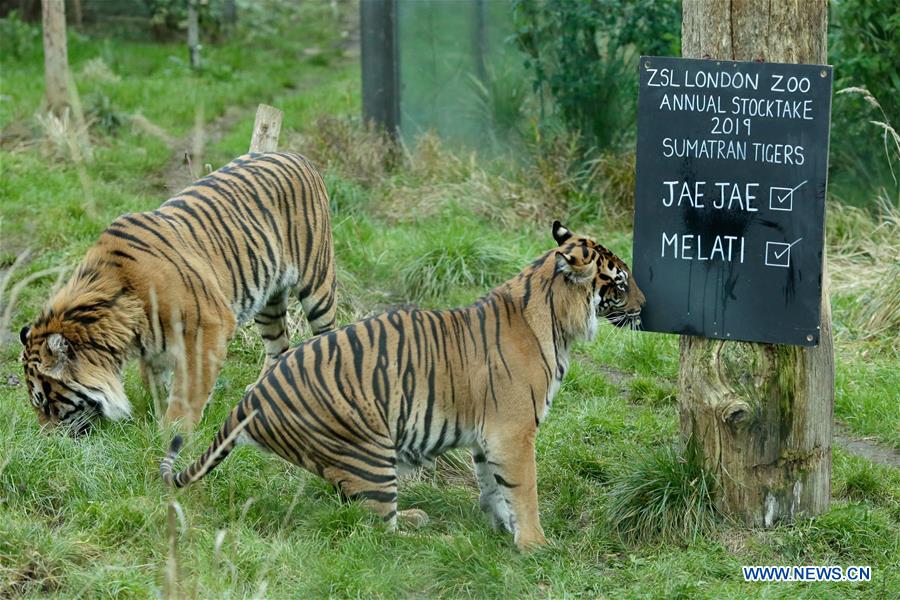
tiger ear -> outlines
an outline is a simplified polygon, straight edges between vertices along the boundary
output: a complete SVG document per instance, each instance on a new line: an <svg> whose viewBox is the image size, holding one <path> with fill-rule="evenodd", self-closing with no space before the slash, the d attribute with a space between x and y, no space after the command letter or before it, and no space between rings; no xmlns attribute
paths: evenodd
<svg viewBox="0 0 900 600"><path fill-rule="evenodd" d="M561 246L573 236L572 232L557 220L553 222L551 230L555 241Z"/></svg>
<svg viewBox="0 0 900 600"><path fill-rule="evenodd" d="M30 332L30 327L26 325L20 331L19 336L21 344L24 346L27 344L27 338Z"/></svg>
<svg viewBox="0 0 900 600"><path fill-rule="evenodd" d="M42 354L41 371L48 375L56 378L60 377L71 360L71 347L68 341L59 333L53 333L47 339L45 346L45 350Z"/></svg>
<svg viewBox="0 0 900 600"><path fill-rule="evenodd" d="M556 259L557 270L562 273L567 281L577 284L583 284L591 281L595 277L597 270L596 262L592 259L594 255L586 250L588 249L576 247L571 252L558 252Z"/></svg>

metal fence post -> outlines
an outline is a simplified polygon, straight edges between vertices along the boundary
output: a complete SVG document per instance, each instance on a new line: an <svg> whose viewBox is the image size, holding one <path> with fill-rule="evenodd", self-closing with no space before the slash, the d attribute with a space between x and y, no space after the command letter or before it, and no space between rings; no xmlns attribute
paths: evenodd
<svg viewBox="0 0 900 600"><path fill-rule="evenodd" d="M397 0L360 0L362 89L363 97L363 117L366 122L370 120L383 127L391 136L397 136L400 123L399 61L397 31Z"/></svg>

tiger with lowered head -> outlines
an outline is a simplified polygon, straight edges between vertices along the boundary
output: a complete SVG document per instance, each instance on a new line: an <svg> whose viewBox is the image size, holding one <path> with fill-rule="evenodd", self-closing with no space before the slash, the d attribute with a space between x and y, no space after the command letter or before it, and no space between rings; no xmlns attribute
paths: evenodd
<svg viewBox="0 0 900 600"><path fill-rule="evenodd" d="M153 211L123 215L114 221L87 252L71 279L49 302L34 323L20 332L28 393L41 425L67 424L76 432L88 429L94 417L122 419L132 412L121 379L124 364L138 356L145 384L154 388L171 377L166 422L180 421L187 430L199 420L224 359L228 342L239 324L253 318L264 341L267 366L290 345L285 312L289 294L296 294L314 333L332 329L335 322L335 274L328 196L322 179L305 157L287 152L244 155L198 181Z"/></svg>
<svg viewBox="0 0 900 600"><path fill-rule="evenodd" d="M539 519L536 482L535 437L567 369L572 342L591 339L604 318L619 326L638 324L644 297L624 263L609 250L555 222L552 230L559 247L544 254L518 275L468 307L441 311L397 309L311 339L283 354L235 407L204 454L182 472L174 473L173 466L183 441L177 436L160 468L163 481L182 488L209 473L240 441L257 445L334 483L346 498L361 498L394 529L398 516L420 522L427 517L416 509L397 512L397 473L403 468L432 463L435 457L452 448L470 447L480 491L480 505L494 524L513 533L517 547L524 548L546 543Z"/></svg>

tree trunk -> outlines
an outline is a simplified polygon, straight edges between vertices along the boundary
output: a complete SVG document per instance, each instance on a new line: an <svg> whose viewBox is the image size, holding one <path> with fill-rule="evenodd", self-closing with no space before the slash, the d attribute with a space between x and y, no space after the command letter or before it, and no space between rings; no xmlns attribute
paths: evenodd
<svg viewBox="0 0 900 600"><path fill-rule="evenodd" d="M694 437L703 447L707 467L719 474L719 508L753 526L766 526L828 511L830 499L831 450L834 389L834 361L827 273L823 267L820 345L811 348L715 340L688 336L681 337L681 363L678 386L681 430L686 438ZM683 0L682 56L694 58L825 64L828 0L808 0L798 2Z"/></svg>
<svg viewBox="0 0 900 600"><path fill-rule="evenodd" d="M67 48L65 10L64 0L42 0L43 39L45 66L45 98L47 109L60 118L69 105Z"/></svg>
<svg viewBox="0 0 900 600"><path fill-rule="evenodd" d="M189 53L190 67L195 70L199 70L201 66L199 35L198 16L196 0L189 0L188 4L187 21L187 41L189 49Z"/></svg>

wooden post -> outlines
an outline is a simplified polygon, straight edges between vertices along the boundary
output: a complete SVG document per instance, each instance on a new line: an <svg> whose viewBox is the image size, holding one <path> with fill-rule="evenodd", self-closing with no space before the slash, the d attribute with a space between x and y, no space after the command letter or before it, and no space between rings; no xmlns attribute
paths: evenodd
<svg viewBox="0 0 900 600"><path fill-rule="evenodd" d="M61 117L69 105L67 48L66 31L65 6L64 0L42 0L43 45L44 49L45 75L45 98L47 109L54 113L57 117Z"/></svg>
<svg viewBox="0 0 900 600"><path fill-rule="evenodd" d="M400 122L399 85L399 59L397 41L397 0L361 0L360 5L361 33L361 57L363 108L363 116L366 121L371 120L383 127L391 136L396 136Z"/></svg>
<svg viewBox="0 0 900 600"><path fill-rule="evenodd" d="M687 438L693 437L703 448L707 466L717 473L721 486L719 508L750 525L767 527L828 511L830 500L831 448L834 390L834 361L827 273L823 270L820 344L816 348L737 342L682 336L680 345L681 361L678 386L681 432ZM808 0L797 2L683 0L682 53L683 57L795 63L825 64L828 0Z"/></svg>
<svg viewBox="0 0 900 600"><path fill-rule="evenodd" d="M278 140L280 132L283 115L282 111L276 108L264 104L260 104L257 111L252 136L250 147L250 152L273 152L277 150Z"/></svg>
<svg viewBox="0 0 900 600"><path fill-rule="evenodd" d="M201 48L199 40L198 11L197 11L196 0L188 0L187 25L187 40L189 51L189 55L190 67L195 70L201 69L201 61L200 52Z"/></svg>

